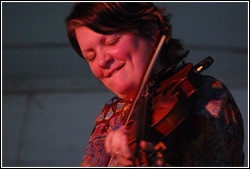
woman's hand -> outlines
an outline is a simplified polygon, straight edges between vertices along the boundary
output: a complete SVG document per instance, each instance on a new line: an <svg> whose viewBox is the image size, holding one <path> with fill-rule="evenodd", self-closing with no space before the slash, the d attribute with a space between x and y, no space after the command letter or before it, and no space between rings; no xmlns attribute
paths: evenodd
<svg viewBox="0 0 250 169"><path fill-rule="evenodd" d="M127 133L128 135L128 129L127 131L126 126L121 126L120 128L115 131L110 132L107 136L105 141L105 145L107 153L111 155L111 156L115 156L119 162L122 166L133 166L134 164L134 155L131 150L128 143L128 138ZM152 143L144 141L141 141L140 144L141 149L150 154L151 153L155 152L154 146ZM162 159L157 159L155 165L157 166L161 166L164 164L163 163Z"/></svg>
<svg viewBox="0 0 250 169"><path fill-rule="evenodd" d="M134 156L128 144L128 136L127 138L128 131L126 128L126 126L121 126L120 128L115 131L110 132L107 136L105 141L105 145L107 153L111 155L111 156L115 156L121 165L126 166L133 166L133 162Z"/></svg>

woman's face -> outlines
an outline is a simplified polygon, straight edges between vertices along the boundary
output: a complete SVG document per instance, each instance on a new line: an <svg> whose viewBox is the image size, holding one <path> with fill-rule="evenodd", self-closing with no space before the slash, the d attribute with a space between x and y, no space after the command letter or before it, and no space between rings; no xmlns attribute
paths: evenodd
<svg viewBox="0 0 250 169"><path fill-rule="evenodd" d="M152 42L143 38L130 34L124 34L120 33L108 35L99 34L86 27L81 27L76 29L75 33L81 50L84 57L88 62L91 69L93 73L107 88L113 92L118 96L123 99L130 99L134 97L139 83L143 73L145 65L151 49Z"/></svg>

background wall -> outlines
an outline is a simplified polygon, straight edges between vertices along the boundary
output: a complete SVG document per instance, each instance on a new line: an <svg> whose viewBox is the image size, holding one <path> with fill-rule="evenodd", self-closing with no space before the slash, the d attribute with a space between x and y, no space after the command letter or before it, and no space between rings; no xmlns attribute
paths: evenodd
<svg viewBox="0 0 250 169"><path fill-rule="evenodd" d="M105 102L114 95L106 89L94 78L89 69L87 63L80 59L70 46L66 34L64 20L69 13L74 3L18 3L2 2L2 95L2 166L78 166L82 160L89 137L93 127L95 118L100 112ZM248 3L156 3L157 6L167 7L168 12L172 13L173 36L183 40L186 48L190 50L188 61L197 62L208 56L212 56L216 62L204 73L214 76L226 84L231 91L244 117L245 131L245 142L244 146L246 155L245 166L248 166L248 63Z"/></svg>

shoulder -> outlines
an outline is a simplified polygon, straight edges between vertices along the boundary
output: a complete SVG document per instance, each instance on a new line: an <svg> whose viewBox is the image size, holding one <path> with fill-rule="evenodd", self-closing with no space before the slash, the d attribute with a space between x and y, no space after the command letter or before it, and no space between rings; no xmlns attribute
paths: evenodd
<svg viewBox="0 0 250 169"><path fill-rule="evenodd" d="M116 107L115 105L117 105L117 104L121 99L117 96L115 96L112 98L107 102L106 103L103 107L101 113L97 116L96 121L97 122L99 122L103 120L107 114L108 111L110 111L110 109Z"/></svg>
<svg viewBox="0 0 250 169"><path fill-rule="evenodd" d="M195 95L194 100L194 104L193 108L197 111L201 110L205 110L202 115L211 116L217 118L221 117L221 115L224 116L223 114L219 114L224 112L225 108L229 108L226 106L230 106L239 111L233 97L227 87L221 82L215 78L211 76L203 75L199 75L198 78L199 82L199 86Z"/></svg>
<svg viewBox="0 0 250 169"><path fill-rule="evenodd" d="M115 96L109 100L103 107L103 108L101 112L96 119L96 124L105 123L109 123L111 119L113 121L111 122L118 120L118 121L122 120L122 117L125 116L126 112L128 111L130 106L130 102L122 99L117 96ZM121 119L120 117L121 115Z"/></svg>
<svg viewBox="0 0 250 169"><path fill-rule="evenodd" d="M194 123L202 129L211 129L211 131L218 133L233 133L239 136L243 131L243 120L239 109L233 97L227 87L220 81L213 77L204 75L200 75L200 84L194 96L193 104L191 107L191 112L190 112L192 119L197 119Z"/></svg>
<svg viewBox="0 0 250 169"><path fill-rule="evenodd" d="M197 79L198 81L199 79L199 84L197 88L198 89L197 92L199 97L204 98L210 98L217 99L221 98L222 95L228 95L229 91L225 85L221 82L215 78L211 76L203 75L199 75Z"/></svg>

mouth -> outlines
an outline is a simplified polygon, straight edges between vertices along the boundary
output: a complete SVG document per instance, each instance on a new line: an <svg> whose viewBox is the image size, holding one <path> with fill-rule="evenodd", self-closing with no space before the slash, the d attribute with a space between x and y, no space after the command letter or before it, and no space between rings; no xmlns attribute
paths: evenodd
<svg viewBox="0 0 250 169"><path fill-rule="evenodd" d="M118 70L116 70L109 76L113 76Z"/></svg>
<svg viewBox="0 0 250 169"><path fill-rule="evenodd" d="M112 71L108 74L107 78L109 78L113 76L118 72L120 72L118 71L124 67L124 65L123 65L119 67L113 71Z"/></svg>

